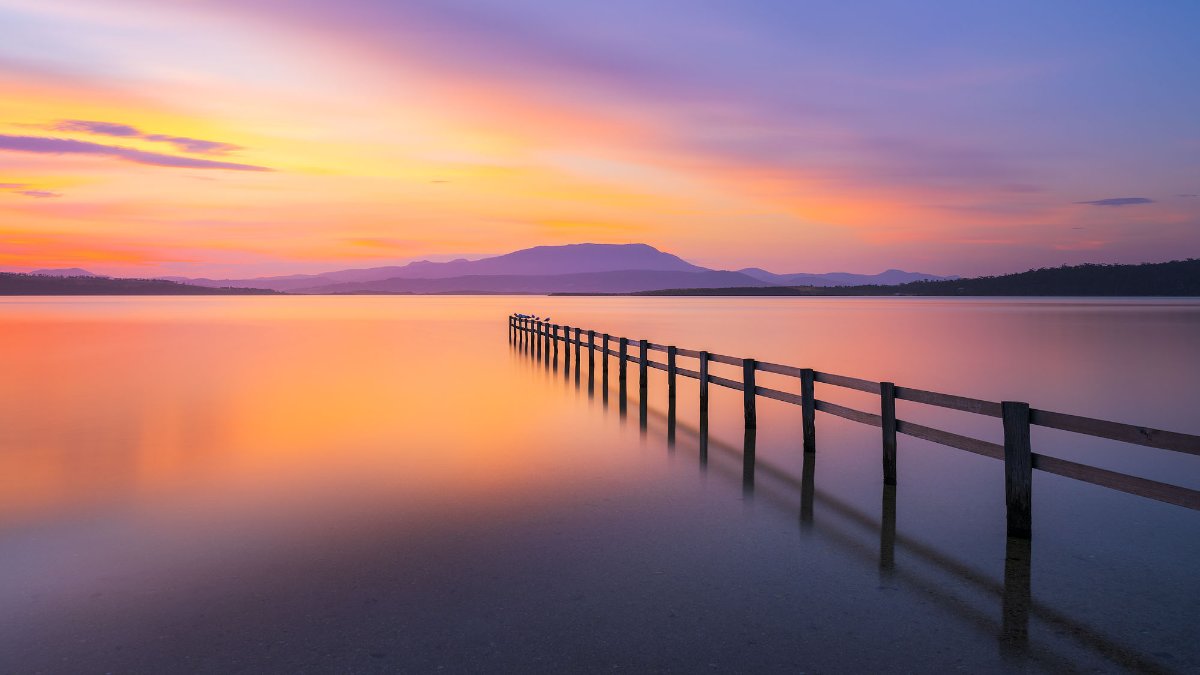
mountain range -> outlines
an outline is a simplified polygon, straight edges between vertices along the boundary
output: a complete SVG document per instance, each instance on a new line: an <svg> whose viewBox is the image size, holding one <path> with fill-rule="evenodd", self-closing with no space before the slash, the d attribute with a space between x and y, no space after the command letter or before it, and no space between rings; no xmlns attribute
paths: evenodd
<svg viewBox="0 0 1200 675"><path fill-rule="evenodd" d="M208 287L257 288L308 294L353 293L523 293L535 294L558 292L587 293L626 293L674 288L719 288L788 285L833 286L863 284L891 284L948 278L891 269L875 276L845 273L813 274L808 273L776 274L757 268L729 271L707 269L645 244L584 244L539 246L489 258L443 262L418 261L405 265L341 270L317 274L233 279L166 277L172 281Z"/></svg>

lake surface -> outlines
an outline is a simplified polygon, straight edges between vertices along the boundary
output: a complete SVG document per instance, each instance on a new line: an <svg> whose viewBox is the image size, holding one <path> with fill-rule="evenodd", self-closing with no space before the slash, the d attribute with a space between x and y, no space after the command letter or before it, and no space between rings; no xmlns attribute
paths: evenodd
<svg viewBox="0 0 1200 675"><path fill-rule="evenodd" d="M799 408L760 398L753 472L744 471L741 392L713 388L707 452L701 454L695 381L680 380L677 426L667 429L665 376L651 371L645 426L640 423L635 365L623 413L612 362L610 389L572 368L550 367L508 341L506 315L517 310L551 316L559 324L989 400L1024 400L1034 407L1200 434L1200 301L1000 299L393 297L207 297L0 299L0 672L133 672L608 671L1098 671L1195 672L1200 666L1200 513L1044 474L1034 476L1034 535L1030 548L1005 538L1002 463L901 435L897 490L881 488L879 431L818 412L815 461L802 459ZM1034 451L1200 489L1200 458L1034 428ZM1000 421L899 402L899 417L999 442ZM817 384L817 397L874 412L870 396ZM760 385L796 390L796 381L760 374ZM738 379L737 369L714 364L714 373Z"/></svg>

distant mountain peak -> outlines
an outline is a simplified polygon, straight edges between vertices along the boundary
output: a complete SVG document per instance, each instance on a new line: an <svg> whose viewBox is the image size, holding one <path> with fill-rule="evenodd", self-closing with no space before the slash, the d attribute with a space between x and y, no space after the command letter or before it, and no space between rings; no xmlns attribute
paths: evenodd
<svg viewBox="0 0 1200 675"><path fill-rule="evenodd" d="M97 277L102 276L81 268L74 267L72 268L50 268L34 270L31 274L43 276L64 277Z"/></svg>

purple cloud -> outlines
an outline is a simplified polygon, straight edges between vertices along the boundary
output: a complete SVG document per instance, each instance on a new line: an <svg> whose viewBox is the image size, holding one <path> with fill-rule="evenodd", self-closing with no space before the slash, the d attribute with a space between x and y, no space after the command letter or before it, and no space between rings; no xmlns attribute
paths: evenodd
<svg viewBox="0 0 1200 675"><path fill-rule="evenodd" d="M99 121L79 120L60 120L46 127L50 130L83 133L128 138L137 138L150 141L167 143L173 145L181 151L199 154L223 154L242 149L242 146L228 143L170 135L146 133L135 127L129 125Z"/></svg>
<svg viewBox="0 0 1200 675"><path fill-rule="evenodd" d="M1153 200L1142 197L1125 197L1123 198L1110 198L1097 200L1076 202L1078 204L1084 204L1097 206L1114 207L1153 203Z"/></svg>
<svg viewBox="0 0 1200 675"><path fill-rule="evenodd" d="M26 184L18 183L0 183L0 189L9 190L14 190L26 187Z"/></svg>
<svg viewBox="0 0 1200 675"><path fill-rule="evenodd" d="M35 198L57 198L63 196L62 194L49 191L37 190L20 190L16 193L25 196Z"/></svg>
<svg viewBox="0 0 1200 675"><path fill-rule="evenodd" d="M134 127L123 124L81 120L60 120L55 123L47 126L50 130L87 133L123 137L139 137L143 134Z"/></svg>
<svg viewBox="0 0 1200 675"><path fill-rule="evenodd" d="M268 167L187 157L144 151L123 147L75 140L29 136L6 135L0 134L0 150L48 154L80 154L112 157L140 164L174 168L217 169L248 171L272 171Z"/></svg>

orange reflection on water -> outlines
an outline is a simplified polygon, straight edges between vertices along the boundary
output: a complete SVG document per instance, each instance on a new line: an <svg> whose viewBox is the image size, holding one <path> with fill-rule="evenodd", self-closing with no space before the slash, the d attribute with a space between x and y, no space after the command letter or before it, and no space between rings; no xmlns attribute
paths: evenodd
<svg viewBox="0 0 1200 675"><path fill-rule="evenodd" d="M3 337L5 384L0 404L4 432L0 456L0 522L8 523L134 500L183 500L210 495L213 488L259 500L284 499L315 483L353 492L400 489L410 495L424 491L514 489L511 484L531 480L531 468L552 457L554 444L531 443L530 419L553 428L557 422L538 413L552 394L533 380L512 379L502 320L483 312L431 324L428 310L409 311L368 299L321 307L325 299L301 300L306 306L220 300L130 300L79 309L71 300L23 314L24 305L9 306Z"/></svg>

